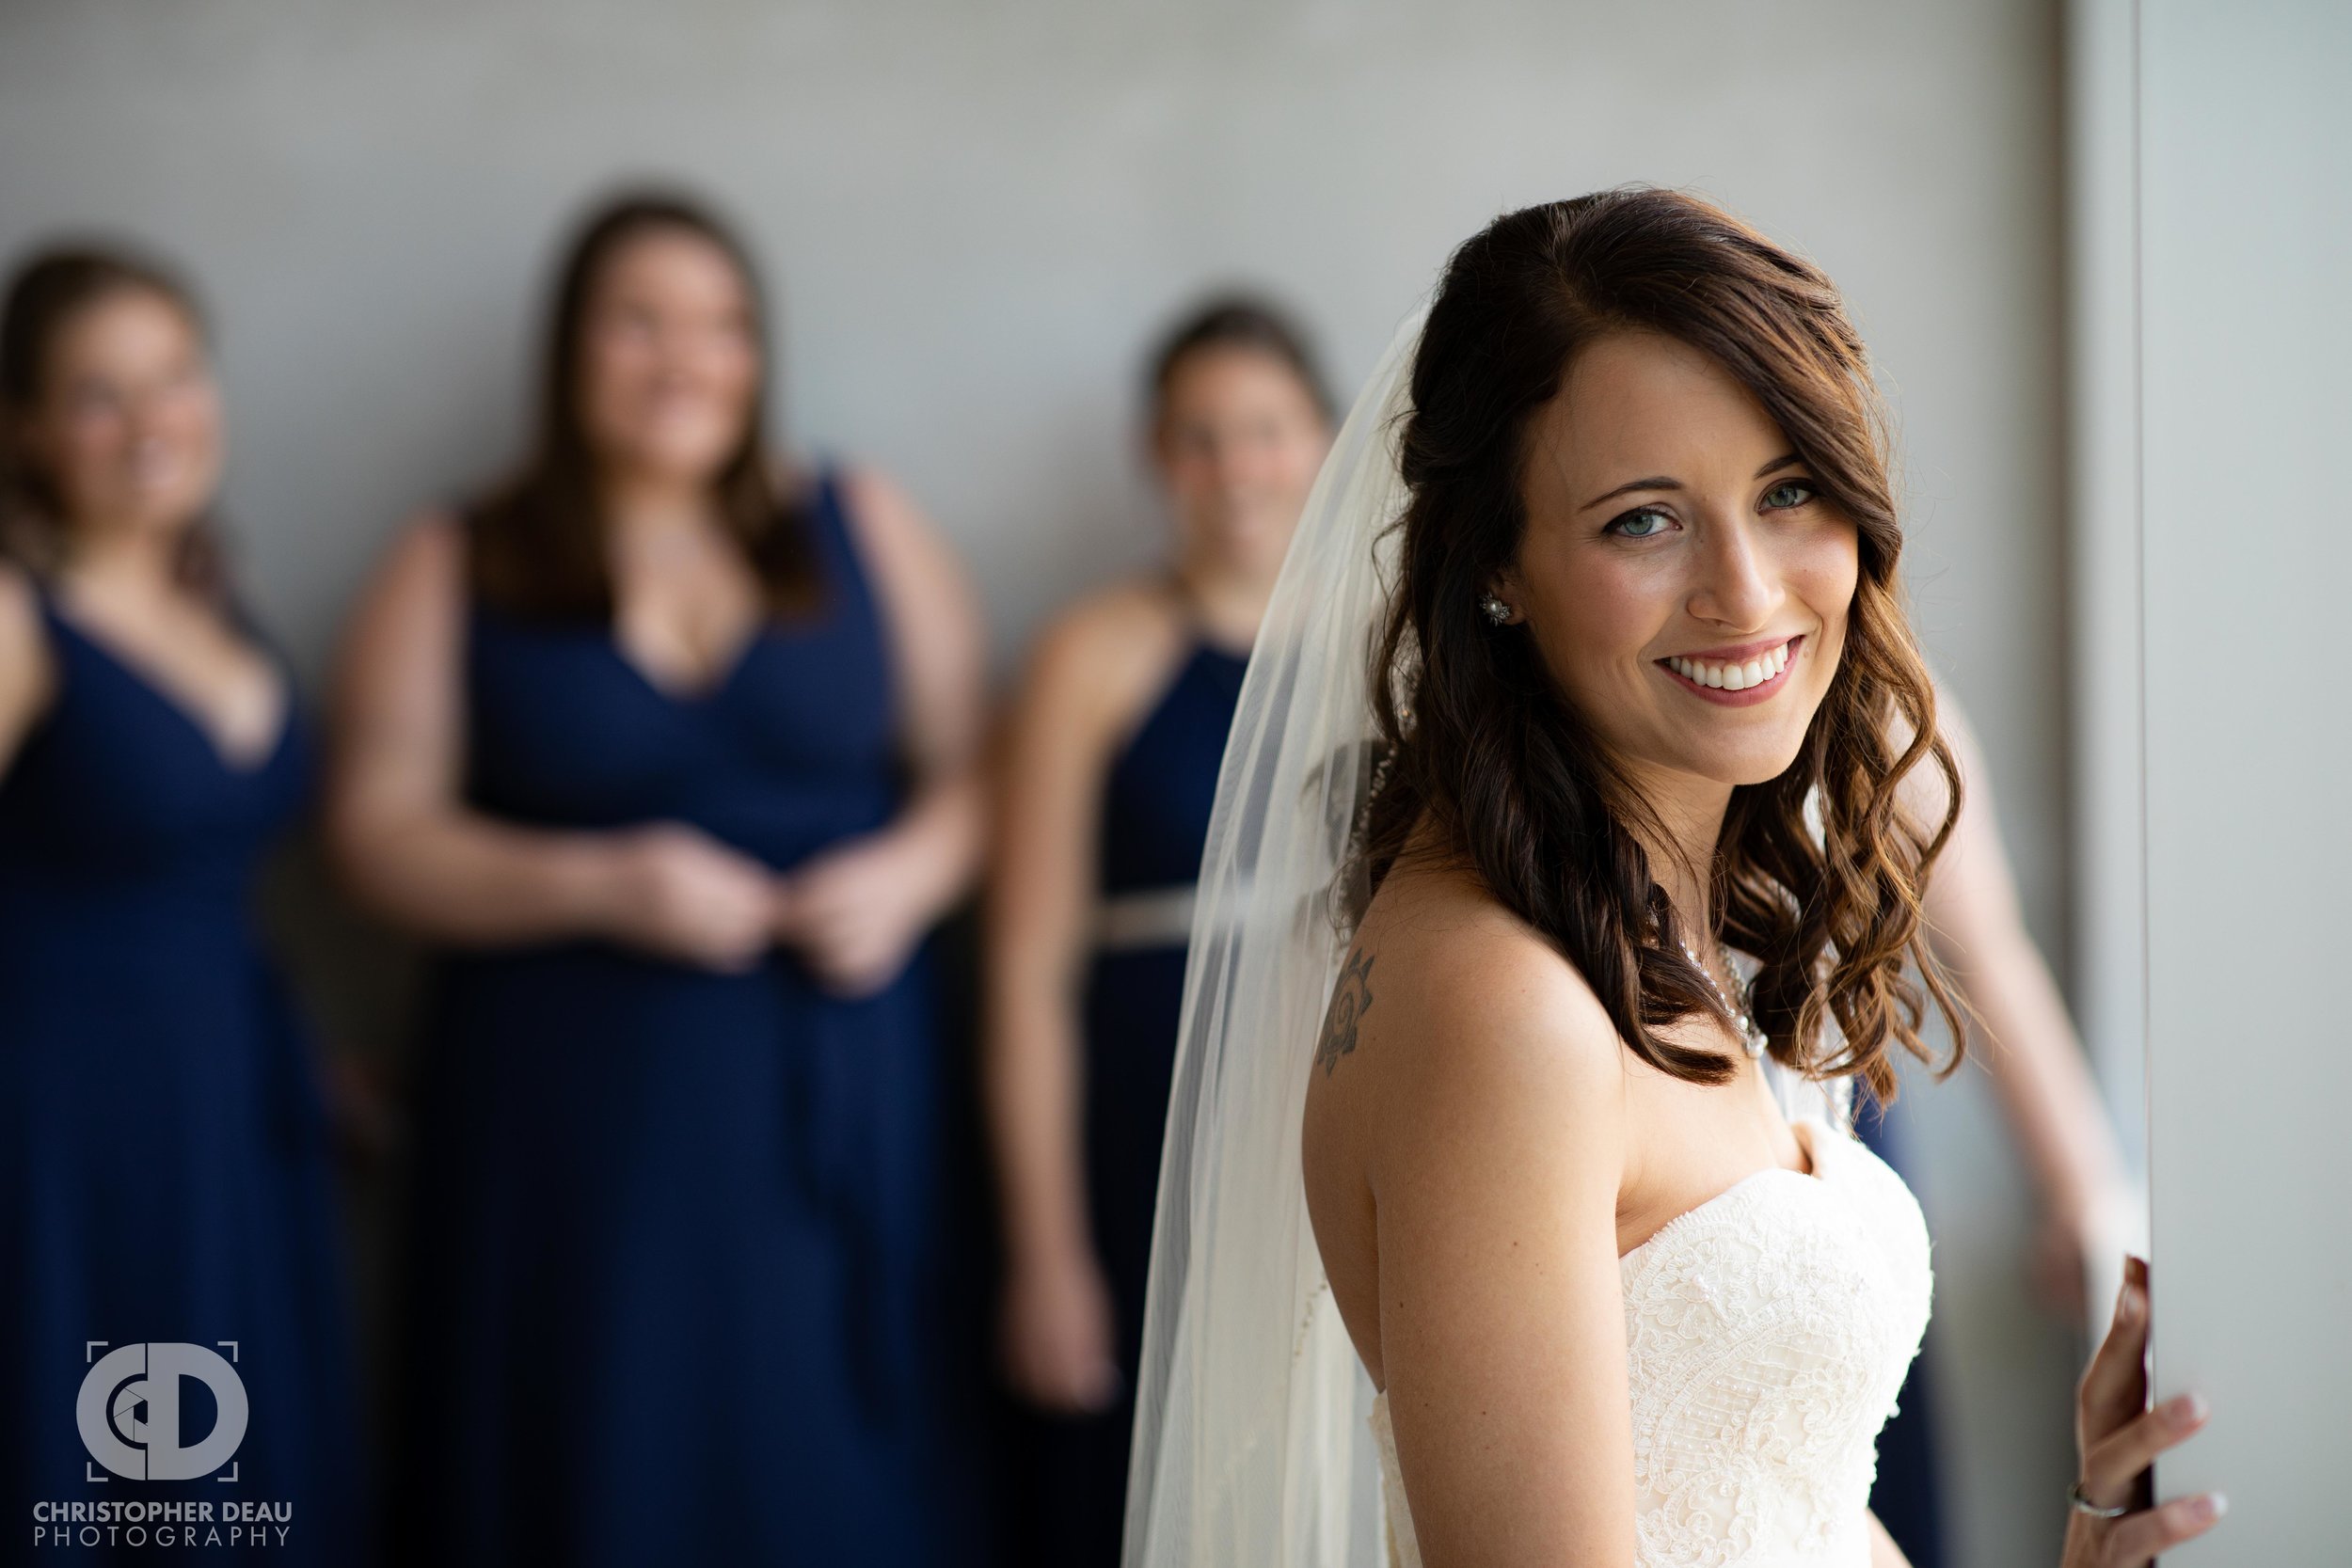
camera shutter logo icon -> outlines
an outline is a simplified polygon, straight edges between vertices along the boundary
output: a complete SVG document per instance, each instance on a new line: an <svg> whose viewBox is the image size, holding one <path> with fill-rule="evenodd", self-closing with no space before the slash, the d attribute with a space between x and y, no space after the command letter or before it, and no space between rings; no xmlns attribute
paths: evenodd
<svg viewBox="0 0 2352 1568"><path fill-rule="evenodd" d="M235 1367L211 1348L186 1342L146 1342L122 1345L97 1360L87 1372L78 1395L76 1416L80 1434L92 1458L117 1477L150 1481L188 1480L207 1476L230 1461L246 1432L249 1411L247 1394ZM183 1447L183 1386L191 1379L210 1388L216 1413L210 1433Z"/></svg>

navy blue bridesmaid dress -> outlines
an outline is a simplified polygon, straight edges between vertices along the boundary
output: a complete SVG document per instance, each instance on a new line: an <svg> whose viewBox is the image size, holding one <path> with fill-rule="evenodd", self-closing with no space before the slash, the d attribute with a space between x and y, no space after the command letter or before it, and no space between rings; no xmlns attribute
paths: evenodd
<svg viewBox="0 0 2352 1568"><path fill-rule="evenodd" d="M32 1544L36 1504L185 1502L292 1505L283 1545L255 1546L278 1562L344 1564L359 1560L358 1431L330 1136L306 1037L281 979L259 944L251 902L259 863L310 797L311 747L291 696L281 736L258 765L230 766L185 709L60 612L43 588L40 607L57 673L55 699L0 779L0 1561L150 1561L161 1547L100 1525L69 1546ZM227 1363L248 1405L246 1433L218 1473L163 1482L110 1474L82 1439L76 1413L86 1377L110 1353L156 1343L199 1345ZM211 1383L176 1378L182 1407L176 1434L143 1433L137 1405L115 1406L117 1435L140 1441L139 1465L201 1444L220 1412Z"/></svg>
<svg viewBox="0 0 2352 1568"><path fill-rule="evenodd" d="M1915 1568L1942 1568L1948 1560L1942 1486L1934 1431L1934 1386L1926 1352L1915 1357L1898 1398L1898 1407L1878 1438L1878 1468L1869 1506ZM1902 1134L1899 1108L1883 1107L1865 1090L1856 1097L1855 1131L1859 1138L1908 1181L1916 1184Z"/></svg>
<svg viewBox="0 0 2352 1568"><path fill-rule="evenodd" d="M879 993L854 1001L829 995L781 948L748 974L709 973L589 939L445 957L440 964L421 1059L398 1528L405 1559L440 1562L921 1564L944 1560L936 1226L939 1067L929 948ZM876 600L856 556L837 483L824 480L810 509L822 600L807 617L770 622L716 687L692 698L664 693L628 663L604 623L520 621L476 604L465 658L469 800L495 818L562 830L611 830L664 820L687 823L781 871L890 821L902 804L889 657Z"/></svg>
<svg viewBox="0 0 2352 1568"><path fill-rule="evenodd" d="M1085 994L1085 1160L1094 1239L1112 1297L1123 1395L1114 1409L1095 1416L1040 1418L1039 1561L1063 1568L1112 1568L1119 1560L1125 1485L1158 1181L1184 976L1190 893L1198 879L1219 769L1248 660L1199 641L1165 692L1115 759L1104 785L1098 852L1104 936L1090 965Z"/></svg>

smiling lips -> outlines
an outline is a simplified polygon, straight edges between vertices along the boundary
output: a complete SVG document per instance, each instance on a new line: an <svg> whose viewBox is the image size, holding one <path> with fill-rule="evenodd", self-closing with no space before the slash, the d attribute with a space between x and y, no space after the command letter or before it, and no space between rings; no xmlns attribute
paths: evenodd
<svg viewBox="0 0 2352 1568"><path fill-rule="evenodd" d="M1695 693L1720 703L1738 697L1740 704L1763 700L1781 686L1781 678L1804 640L1801 636L1757 646L1715 651L1713 656L1677 656L1655 661Z"/></svg>

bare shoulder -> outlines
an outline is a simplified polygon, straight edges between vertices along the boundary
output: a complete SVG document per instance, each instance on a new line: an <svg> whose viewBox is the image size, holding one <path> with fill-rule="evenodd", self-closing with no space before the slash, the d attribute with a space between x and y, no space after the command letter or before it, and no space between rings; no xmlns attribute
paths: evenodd
<svg viewBox="0 0 2352 1568"><path fill-rule="evenodd" d="M1393 872L1371 904L1351 945L1318 1041L1309 1115L1336 1117L1358 1129L1383 1159L1486 1133L1512 1121L1582 1133L1586 1150L1613 1159L1620 1147L1627 1079L1626 1055L1611 1020L1577 969L1466 873L1416 868Z"/></svg>
<svg viewBox="0 0 2352 1568"><path fill-rule="evenodd" d="M1568 1070L1620 1078L1623 1062L1614 1028L1582 975L1542 937L1500 903L1470 875L1451 869L1401 868L1382 886L1359 927L1349 964L1366 975L1381 970L1390 1010L1380 1032L1385 1037L1391 1027L1412 1029L1408 1041L1391 1053L1420 1065L1433 1055L1448 1065L1494 1053L1508 1058L1552 1057ZM1440 1026L1451 1037L1440 1044L1431 1031Z"/></svg>
<svg viewBox="0 0 2352 1568"><path fill-rule="evenodd" d="M0 561L0 772L5 770L22 740L51 702L56 676L52 651L41 625L37 594L30 578L15 565Z"/></svg>
<svg viewBox="0 0 2352 1568"><path fill-rule="evenodd" d="M977 666L982 631L977 599L961 557L913 495L880 469L861 466L842 469L840 482L848 529L897 626L899 638L926 665L945 657L951 667Z"/></svg>
<svg viewBox="0 0 2352 1568"><path fill-rule="evenodd" d="M849 528L874 564L886 577L913 573L961 578L961 564L927 512L905 487L880 468L860 465L841 468L839 483Z"/></svg>
<svg viewBox="0 0 2352 1568"><path fill-rule="evenodd" d="M886 552L930 533L931 525L913 495L888 474L876 467L857 464L839 469L839 493L849 529L868 550L879 548Z"/></svg>
<svg viewBox="0 0 2352 1568"><path fill-rule="evenodd" d="M1967 714L1951 689L1940 681L1935 686L1937 732L1950 752L1961 781L1963 811L1970 798L1985 788L1981 753ZM1924 760L1901 779L1897 796L1912 823L1931 833L1952 810L1951 782L1932 760ZM1888 743L1899 752L1913 744L1916 732L1899 711L1890 720Z"/></svg>
<svg viewBox="0 0 2352 1568"><path fill-rule="evenodd" d="M1035 642L1023 683L1025 702L1048 705L1057 717L1108 731L1122 730L1167 682L1185 645L1186 626L1181 612L1165 591L1142 579L1113 584L1073 602L1049 622Z"/></svg>
<svg viewBox="0 0 2352 1568"><path fill-rule="evenodd" d="M358 695L388 684L405 688L416 678L442 669L453 656L467 591L466 542L461 522L446 511L429 510L411 517L385 546L343 628L336 679L340 703L347 705Z"/></svg>
<svg viewBox="0 0 2352 1568"><path fill-rule="evenodd" d="M908 490L886 472L870 465L853 464L839 469L841 489L854 527L889 529L923 526L924 513Z"/></svg>
<svg viewBox="0 0 2352 1568"><path fill-rule="evenodd" d="M26 571L10 562L0 558L0 649L13 657L40 639L39 607L35 588Z"/></svg>

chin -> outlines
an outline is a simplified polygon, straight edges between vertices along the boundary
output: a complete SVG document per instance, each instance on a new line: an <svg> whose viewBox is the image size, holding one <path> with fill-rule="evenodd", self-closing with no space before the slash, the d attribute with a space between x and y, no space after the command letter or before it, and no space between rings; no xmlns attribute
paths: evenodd
<svg viewBox="0 0 2352 1568"><path fill-rule="evenodd" d="M1766 784L1782 776L1798 759L1803 751L1801 735L1785 746L1759 752L1744 751L1735 755L1721 758L1709 776L1734 786L1750 786Z"/></svg>
<svg viewBox="0 0 2352 1568"><path fill-rule="evenodd" d="M634 464L644 470L705 483L715 479L723 467L733 449L732 437L723 443L696 436L669 435L634 444Z"/></svg>
<svg viewBox="0 0 2352 1568"><path fill-rule="evenodd" d="M185 533L196 522L203 511L207 498L202 496L179 497L158 504L148 511L146 527L151 532L167 537L175 537Z"/></svg>
<svg viewBox="0 0 2352 1568"><path fill-rule="evenodd" d="M1677 749L1680 755L1673 765L1677 771L1730 787L1750 786L1768 783L1783 775L1803 753L1803 732L1783 740L1777 737L1745 737L1732 744L1704 742Z"/></svg>
<svg viewBox="0 0 2352 1568"><path fill-rule="evenodd" d="M1291 519L1245 514L1230 515L1217 518L1206 532L1213 548L1221 556L1236 562L1262 562L1270 560L1278 562L1288 542L1288 529Z"/></svg>
<svg viewBox="0 0 2352 1568"><path fill-rule="evenodd" d="M130 519L139 533L159 536L176 535L189 526L204 509L210 491L181 484L167 486L137 487L125 490L95 509L111 515Z"/></svg>

